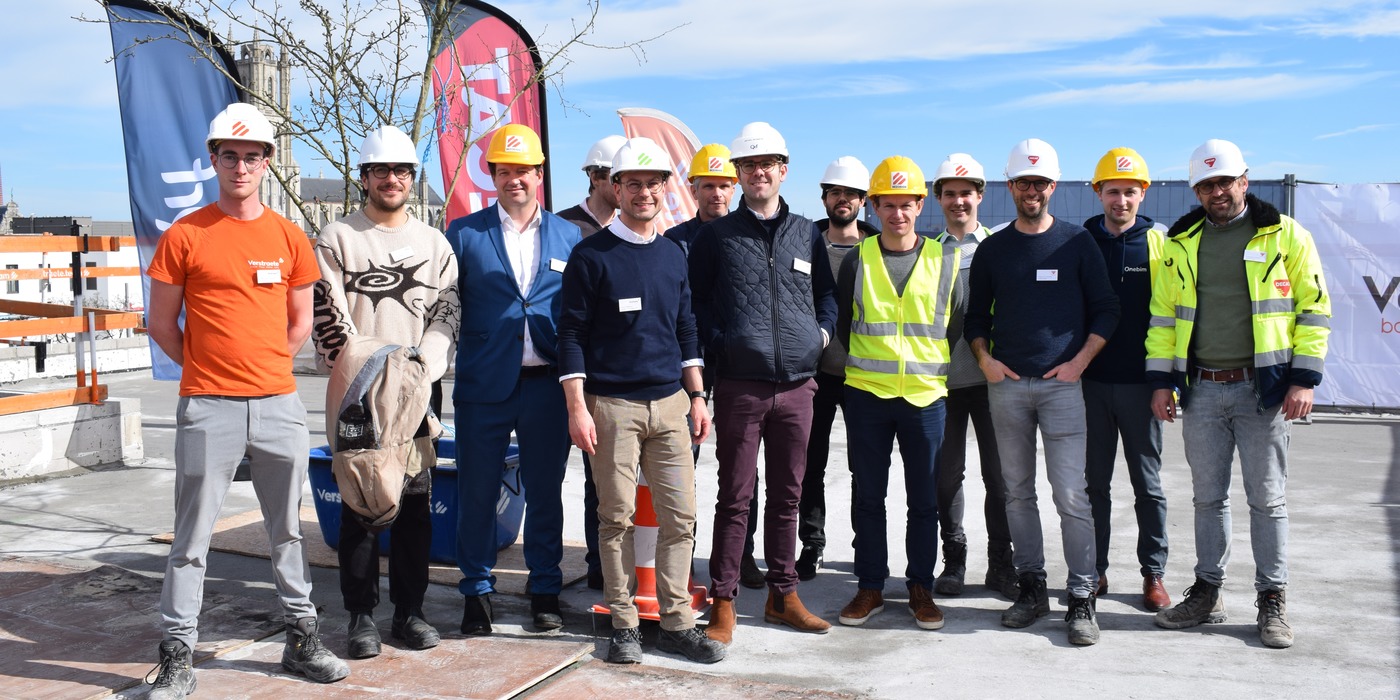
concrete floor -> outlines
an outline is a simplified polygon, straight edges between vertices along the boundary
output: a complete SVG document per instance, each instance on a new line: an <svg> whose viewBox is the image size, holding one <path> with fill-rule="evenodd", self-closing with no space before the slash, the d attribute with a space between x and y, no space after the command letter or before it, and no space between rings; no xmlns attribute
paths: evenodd
<svg viewBox="0 0 1400 700"><path fill-rule="evenodd" d="M859 628L835 626L829 635L803 635L762 622L763 591L742 591L737 604L742 617L728 660L705 668L650 651L655 631L645 631L650 668L711 674L710 696L823 691L880 698L1102 695L1110 697L1172 696L1400 697L1400 558L1400 418L1326 415L1294 428L1292 440L1289 616L1298 642L1288 651L1261 647L1254 624L1252 563L1243 493L1236 479L1233 559L1225 591L1229 622L1182 631L1158 630L1139 601L1130 485L1121 468L1117 477L1110 593L1098 605L1103 640L1095 647L1073 648L1065 640L1063 608L1052 593L1052 613L1024 631L1001 628L998 614L1010 604L975 584L961 597L937 599L949 620L943 631L920 631L907 612L902 579L890 579L886 612ZM147 539L171 528L175 386L139 372L104 376L112 396L143 400L146 463L0 488L0 554L84 568L108 563L139 574L160 577L168 548ZM1178 425L1168 426L1164 473L1172 548L1166 581L1174 601L1191 582L1194 561L1189 480ZM811 611L832 622L854 592L849 503L829 497L827 569L798 591ZM525 629L528 603L522 598L497 596L501 642L544 637L556 642L594 642L596 660L606 651L607 622L586 612L599 596L578 583L565 590L566 629L540 636ZM207 593L260 597L275 612L268 562L235 555L213 553ZM707 572L715 488L713 442L704 446L698 479L701 509L696 571ZM462 604L454 587L431 586L428 616L452 645L476 641L454 638ZM582 465L575 450L564 485L567 538L581 539ZM1040 487L1051 591L1065 580L1055 517L1043 478ZM313 569L316 601L325 608L325 629L343 628L335 570ZM903 572L902 479L891 479L891 571ZM324 378L298 377L303 400L311 413L313 444L322 443ZM826 487L831 495L849 494L849 475L843 467L844 430L838 416ZM590 696L613 683L630 687L649 681L610 675L591 662L576 695ZM985 564L977 554L984 545L980 508L970 507L967 514L972 551L968 581L979 583ZM256 508L251 486L240 482L231 490L224 516ZM689 675L657 672L654 688L694 688ZM219 696L215 675L201 681L201 697ZM981 502L980 481L968 480L969 503ZM132 650L133 660L154 662L155 648Z"/></svg>

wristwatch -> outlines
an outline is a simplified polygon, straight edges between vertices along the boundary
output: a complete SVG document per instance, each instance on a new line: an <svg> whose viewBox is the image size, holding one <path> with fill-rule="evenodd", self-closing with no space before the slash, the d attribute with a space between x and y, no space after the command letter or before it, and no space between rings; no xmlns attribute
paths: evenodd
<svg viewBox="0 0 1400 700"><path fill-rule="evenodd" d="M705 399L705 392L701 391L689 391L688 395L690 399Z"/></svg>

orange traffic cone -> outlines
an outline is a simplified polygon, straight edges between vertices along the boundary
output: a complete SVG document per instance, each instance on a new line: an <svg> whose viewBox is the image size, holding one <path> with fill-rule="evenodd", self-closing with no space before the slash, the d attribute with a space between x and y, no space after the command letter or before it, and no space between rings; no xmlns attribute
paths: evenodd
<svg viewBox="0 0 1400 700"><path fill-rule="evenodd" d="M639 467L637 477L637 490L633 520L634 526L633 539L635 563L635 587L634 602L640 618L655 621L660 621L660 606L656 596L655 556L659 530L650 488ZM692 609L697 613L702 614L709 609L710 601L706 587L695 583L692 575L689 585ZM592 606L592 612L599 614L611 614L610 607L604 602Z"/></svg>

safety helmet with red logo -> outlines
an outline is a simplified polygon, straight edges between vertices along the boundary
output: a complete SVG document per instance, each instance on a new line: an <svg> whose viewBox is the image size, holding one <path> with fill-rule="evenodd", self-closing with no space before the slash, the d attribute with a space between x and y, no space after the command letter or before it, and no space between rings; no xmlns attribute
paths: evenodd
<svg viewBox="0 0 1400 700"><path fill-rule="evenodd" d="M1141 182L1144 189L1148 188L1151 183L1149 172L1144 160L1133 148L1119 147L1110 150L1099 160L1091 183L1096 192L1100 189L1100 184L1105 181L1118 179L1135 180Z"/></svg>
<svg viewBox="0 0 1400 700"><path fill-rule="evenodd" d="M701 147L696 153L692 160L687 178L692 182L699 177L719 177L737 180L737 173L730 157L730 150L721 144L713 143Z"/></svg>
<svg viewBox="0 0 1400 700"><path fill-rule="evenodd" d="M270 155L276 148L276 136L274 127L262 112L252 104L237 102L229 105L211 120L209 131L206 140L206 145L210 153L214 153L219 143L225 140L242 140L266 144Z"/></svg>
<svg viewBox="0 0 1400 700"><path fill-rule="evenodd" d="M1025 177L1039 177L1058 182L1061 176L1057 151L1043 140L1032 138L1018 143L1012 150L1008 158L1004 173L1007 181Z"/></svg>
<svg viewBox="0 0 1400 700"><path fill-rule="evenodd" d="M911 159L903 156L891 156L880 163L872 174L868 189L868 195L872 197L888 195L911 195L919 197L926 197L928 192L922 169Z"/></svg>
<svg viewBox="0 0 1400 700"><path fill-rule="evenodd" d="M1238 177L1244 175L1247 170L1247 166L1241 151L1237 145L1229 141L1218 139L1210 139L1194 150L1188 167L1189 185L1193 187L1201 181L1215 177Z"/></svg>
<svg viewBox="0 0 1400 700"><path fill-rule="evenodd" d="M545 161L540 138L532 128L523 124L506 124L498 129L491 138L486 154L487 163L525 165L540 165Z"/></svg>
<svg viewBox="0 0 1400 700"><path fill-rule="evenodd" d="M960 179L972 182L980 187L985 187L985 174L983 166L971 156L965 153L952 153L939 166L934 174L933 183L935 192L940 191L940 182L947 180Z"/></svg>

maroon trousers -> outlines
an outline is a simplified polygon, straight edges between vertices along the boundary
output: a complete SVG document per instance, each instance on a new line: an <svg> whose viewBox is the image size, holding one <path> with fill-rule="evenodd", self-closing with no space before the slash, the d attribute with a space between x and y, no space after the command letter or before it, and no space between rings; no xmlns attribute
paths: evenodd
<svg viewBox="0 0 1400 700"><path fill-rule="evenodd" d="M798 509L812 419L816 382L811 379L785 383L720 379L714 390L716 449L718 464L718 491L710 565L712 596L734 598L738 590L740 563L745 543L750 501L756 485L760 441L764 448L766 494L764 508L763 556L768 568L766 579L770 587L782 595L795 590L798 580L795 569Z"/></svg>

